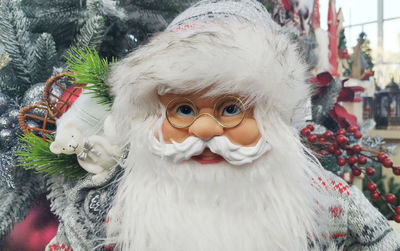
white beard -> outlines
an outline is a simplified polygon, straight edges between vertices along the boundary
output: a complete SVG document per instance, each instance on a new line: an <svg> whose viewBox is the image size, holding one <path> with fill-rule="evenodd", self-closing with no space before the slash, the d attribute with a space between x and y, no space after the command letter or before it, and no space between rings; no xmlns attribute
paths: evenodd
<svg viewBox="0 0 400 251"><path fill-rule="evenodd" d="M287 134L279 146L272 144L272 150L250 164L235 167L225 161L211 165L203 165L191 160L174 163L169 160L164 160L154 155L144 146L148 144L148 138L143 136L143 131L146 126L142 125L141 129L137 128L132 130L131 147L126 163L125 173L120 181L118 191L109 215L110 220L107 226L107 243L117 243L115 250L144 251L207 251L302 250L308 250L307 236L313 241L326 231L323 221L327 220L327 201L323 194L311 186L311 178L320 175L320 167L308 159L299 145L293 142L293 137ZM316 207L316 199L320 208Z"/></svg>
<svg viewBox="0 0 400 251"><path fill-rule="evenodd" d="M153 131L150 134L150 139L148 143L151 152L160 157L165 158L174 162L179 162L190 159L193 156L201 154L207 146L210 150L210 151L223 157L230 164L239 166L250 163L257 159L271 149L271 147L265 139L261 138L255 146L249 147L245 147L233 144L226 136L219 136L206 140L191 136L186 139L181 143L173 142L170 144L166 144L161 142L155 137Z"/></svg>

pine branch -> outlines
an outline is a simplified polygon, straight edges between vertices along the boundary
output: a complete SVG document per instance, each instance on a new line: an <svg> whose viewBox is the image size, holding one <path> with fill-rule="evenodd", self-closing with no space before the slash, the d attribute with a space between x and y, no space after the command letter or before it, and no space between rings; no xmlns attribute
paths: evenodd
<svg viewBox="0 0 400 251"><path fill-rule="evenodd" d="M105 23L103 17L99 16L94 16L90 18L89 18L85 24L80 30L79 34L76 37L73 43L72 48L73 49L70 49L68 53L71 53L74 49L77 50L87 48L94 48L98 50L104 38L105 30Z"/></svg>
<svg viewBox="0 0 400 251"><path fill-rule="evenodd" d="M89 90L88 94L93 94L94 97L98 99L98 103L106 105L112 105L113 101L113 98L110 93L110 86L106 83L109 70L109 67L107 58L100 59L98 54L95 49L93 51L88 48L86 48L85 52L81 50L74 50L73 53L68 53L67 63L70 67L70 71L75 72L68 75L76 79L73 83L88 84L82 88ZM111 63L115 62L114 57Z"/></svg>
<svg viewBox="0 0 400 251"><path fill-rule="evenodd" d="M22 82L24 86L20 86L20 89L27 89L31 81L30 75L28 71L28 64L27 60L29 53L28 49L30 44L29 33L27 30L28 22L24 15L17 7L15 1L8 0L0 1L0 40L4 46L5 51L8 53L12 60L10 63L18 80Z"/></svg>
<svg viewBox="0 0 400 251"><path fill-rule="evenodd" d="M78 23L77 20L82 17L82 13L85 7L81 5L81 1L77 0L67 0L59 1L61 0L43 1L21 0L20 3L21 8L30 22L30 30L37 33L48 32L52 33L53 36L61 30L65 30L67 28L75 32L76 28L75 25Z"/></svg>
<svg viewBox="0 0 400 251"><path fill-rule="evenodd" d="M57 155L51 152L49 148L51 142L46 142L35 136L35 135L31 133L21 136L20 139L21 139L20 143L27 151L16 151L17 156L18 166L23 167L28 170L34 170L38 173L42 173L46 176L51 175L61 175L65 177L72 178L79 178L85 175L86 171L80 167L77 161L76 155L62 155L64 154Z"/></svg>
<svg viewBox="0 0 400 251"><path fill-rule="evenodd" d="M56 47L55 43L52 36L47 33L42 33L37 40L33 53L31 55L31 71L32 79L35 83L44 81L51 76L53 71L53 67L56 63L57 56Z"/></svg>

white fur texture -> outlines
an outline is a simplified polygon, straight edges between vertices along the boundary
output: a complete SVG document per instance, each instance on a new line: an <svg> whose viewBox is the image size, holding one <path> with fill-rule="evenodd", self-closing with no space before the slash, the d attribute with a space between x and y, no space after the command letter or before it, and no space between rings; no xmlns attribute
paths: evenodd
<svg viewBox="0 0 400 251"><path fill-rule="evenodd" d="M149 118L144 122L135 124L132 128L130 153L126 162L125 173L119 183L118 191L109 215L110 220L107 226L108 242L117 243L116 250L143 251L163 250L168 251L197 251L204 250L227 251L284 250L307 250L307 237L314 241L325 233L328 222L328 198L324 191L316 189L312 186L312 178L323 176L322 167L304 153L304 149L293 131L280 118L279 113L273 110L268 111L257 109L256 114L258 121L269 122L261 129L273 149L250 165L233 166L225 162L205 166L191 160L176 163L156 157L144 146L148 144L148 137L143 135L142 131L150 131L157 118ZM319 246L315 243L317 251Z"/></svg>
<svg viewBox="0 0 400 251"><path fill-rule="evenodd" d="M98 99L94 98L92 94L88 94L89 90L83 89L82 93L67 112L62 115L57 121L57 128L62 127L63 123L73 122L79 130L82 135L88 136L101 133L103 127L103 123L105 119L109 113L109 106L98 103Z"/></svg>
<svg viewBox="0 0 400 251"><path fill-rule="evenodd" d="M248 23L239 23L231 20L226 23L222 21L190 31L164 32L154 37L150 43L139 49L113 67L109 81L115 98L112 112L115 119L119 122L117 130L123 136L122 140L126 141L132 119L140 121L155 113L159 113L157 91L160 88L176 93L194 93L209 87L209 96L229 93L248 97L249 101L256 104L268 102L278 110L285 121L290 121L297 106L305 101L309 95L311 86L306 83L306 64L299 58L296 46L288 37L272 25L270 33L266 33L263 29Z"/></svg>
<svg viewBox="0 0 400 251"><path fill-rule="evenodd" d="M268 15L265 20L267 28L234 19L218 20L186 30L160 33L144 46L114 66L109 80L115 97L112 113L118 124L121 142L130 144L130 151L125 163L125 172L119 183L118 190L110 212L107 227L107 242L116 243L116 250L143 251L203 251L308 250L308 242L313 242L318 251L320 237L327 233L329 197L325 192L312 186L312 178L324 176L322 167L301 144L295 130L290 125L295 108L309 97L309 86L306 82L306 65L299 57L297 48ZM226 162L205 166L190 160L177 163L159 158L148 150L149 138L147 133L155 129L162 139L160 122L163 112L156 91L179 93L195 93L205 90L208 96L234 94L247 97L248 105L254 105L254 116L261 134L271 146L271 150L250 164L234 166Z"/></svg>
<svg viewBox="0 0 400 251"><path fill-rule="evenodd" d="M159 157L168 159L174 162L178 162L190 159L192 157L201 154L207 146L212 152L223 157L230 164L238 166L250 163L257 159L271 149L270 145L266 141L265 139L260 139L256 145L252 147L245 147L233 144L227 137L223 136L214 137L208 140L204 140L196 137L191 136L180 143L176 142L172 142L172 144L166 144L161 142L154 136L155 134L151 132L149 143L150 151Z"/></svg>

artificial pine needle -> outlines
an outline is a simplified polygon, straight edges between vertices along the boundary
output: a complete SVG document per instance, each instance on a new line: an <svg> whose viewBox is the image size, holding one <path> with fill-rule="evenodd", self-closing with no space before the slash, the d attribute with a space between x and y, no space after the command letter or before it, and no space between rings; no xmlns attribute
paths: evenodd
<svg viewBox="0 0 400 251"><path fill-rule="evenodd" d="M99 104L108 105L112 105L113 101L113 98L110 93L110 86L106 82L109 70L109 64L107 58L101 59L95 49L92 50L86 47L85 51L81 50L74 50L68 53L67 63L70 67L70 71L74 73L66 75L75 78L74 83L81 84L86 84L86 86L79 87L90 91L88 93L93 95L97 99ZM113 57L112 62L113 64L115 61Z"/></svg>
<svg viewBox="0 0 400 251"><path fill-rule="evenodd" d="M49 147L53 139L50 139L49 142L46 142L36 136L32 133L31 133L20 136L20 140L19 144L24 147L25 151L16 151L17 157L18 166L23 167L28 170L34 170L38 173L43 173L47 176L52 175L61 175L68 178L79 178L83 176L88 173L84 169L80 167L77 160L76 155L55 154L50 151Z"/></svg>

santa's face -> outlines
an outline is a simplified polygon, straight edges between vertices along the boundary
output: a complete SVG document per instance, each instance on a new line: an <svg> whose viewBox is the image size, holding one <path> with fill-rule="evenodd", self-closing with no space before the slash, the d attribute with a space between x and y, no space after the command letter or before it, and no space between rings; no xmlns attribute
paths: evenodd
<svg viewBox="0 0 400 251"><path fill-rule="evenodd" d="M253 107L245 108L242 102L243 98L234 96L224 96L213 98L203 96L201 92L196 94L183 95L175 94L166 94L159 97L162 104L167 109L167 114L162 124L162 133L165 143L170 143L174 142L181 143L191 136L204 140L208 140L218 136L226 137L231 143L238 146L249 147L256 146L261 137L256 121L253 116ZM207 146L202 153L191 158L202 164L210 164L217 163L222 160L221 156L211 151ZM178 125L175 123L184 123Z"/></svg>
<svg viewBox="0 0 400 251"><path fill-rule="evenodd" d="M143 120L133 120L131 125L130 152L124 164L124 173L109 215L110 220L107 226L108 242L117 244L116 250L189 250L193 251L208 250L307 250L307 234L316 235L315 230L317 225L315 215L309 212L317 210L314 205L315 200L323 203L318 192L310 184L310 176L318 175L319 168L302 153L303 149L292 134L290 129L280 118L278 112L262 109L256 104L252 107L247 107L248 101L244 98L229 94L211 97L205 91L189 94L167 94L159 96L160 110ZM287 158L287 152L292 153L291 158Z"/></svg>

